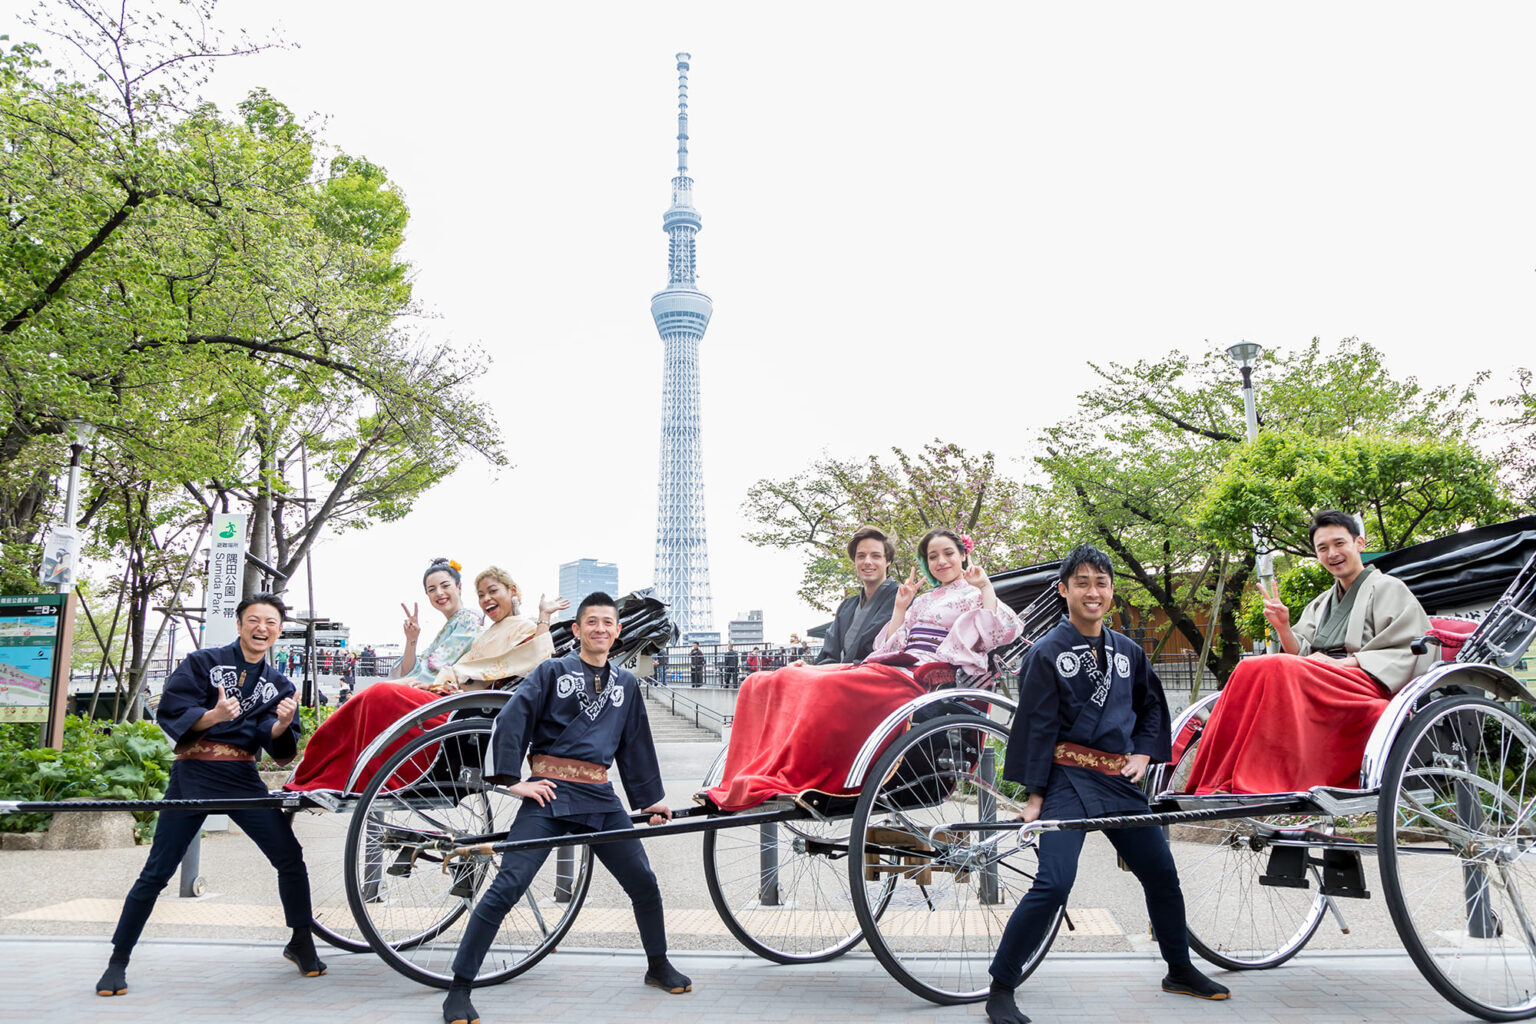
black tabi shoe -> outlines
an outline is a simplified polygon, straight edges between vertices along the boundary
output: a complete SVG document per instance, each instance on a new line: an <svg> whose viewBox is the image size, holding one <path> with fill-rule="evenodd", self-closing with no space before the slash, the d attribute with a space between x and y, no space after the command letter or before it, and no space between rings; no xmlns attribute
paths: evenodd
<svg viewBox="0 0 1536 1024"><path fill-rule="evenodd" d="M443 1004L443 1017L446 1024L481 1024L481 1019L470 1001L470 989L456 986L451 986Z"/></svg>
<svg viewBox="0 0 1536 1024"><path fill-rule="evenodd" d="M1032 1024L1032 1019L1019 1009L1015 1001L1014 990L1007 988L1000 983L993 982L985 1006L988 1024Z"/></svg>
<svg viewBox="0 0 1536 1024"><path fill-rule="evenodd" d="M126 994L127 989L126 974L126 966L121 964L109 963L105 971L97 983L96 992L98 996L113 996Z"/></svg>
<svg viewBox="0 0 1536 1024"><path fill-rule="evenodd" d="M307 951L295 949L291 942L283 950L283 957L296 965L299 972L306 977L316 977L326 974L327 966L320 958L312 945Z"/></svg>
<svg viewBox="0 0 1536 1024"><path fill-rule="evenodd" d="M1177 969L1171 969L1162 982L1162 990L1167 993L1187 995L1208 1000L1224 1000L1230 998L1230 989L1205 976L1191 964Z"/></svg>
<svg viewBox="0 0 1536 1024"><path fill-rule="evenodd" d="M691 991L691 980L680 972L668 962L657 968L648 970L644 977L644 985L661 989L671 994L681 994Z"/></svg>

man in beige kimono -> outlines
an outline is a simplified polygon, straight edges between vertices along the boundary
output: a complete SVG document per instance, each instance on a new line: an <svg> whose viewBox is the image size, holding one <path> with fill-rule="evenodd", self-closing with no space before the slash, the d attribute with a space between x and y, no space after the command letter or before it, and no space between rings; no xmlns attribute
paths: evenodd
<svg viewBox="0 0 1536 1024"><path fill-rule="evenodd" d="M1403 582L1362 564L1365 540L1354 518L1335 509L1317 513L1310 529L1315 554L1336 582L1307 606L1293 628L1287 607L1275 591L1265 591L1264 614L1277 632L1284 654L1245 659L1231 676L1201 736L1188 788L1190 792L1276 793L1301 791L1314 786L1355 786L1369 734L1394 693L1430 666L1433 655L1414 655L1409 644L1429 631L1429 618Z"/></svg>

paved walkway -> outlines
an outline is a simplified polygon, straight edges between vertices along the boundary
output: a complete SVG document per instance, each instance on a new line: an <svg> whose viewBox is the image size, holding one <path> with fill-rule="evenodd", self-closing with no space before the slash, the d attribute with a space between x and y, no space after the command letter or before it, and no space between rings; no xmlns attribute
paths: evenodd
<svg viewBox="0 0 1536 1024"><path fill-rule="evenodd" d="M0 977L8 1020L118 1021L237 1020L244 1024L427 1024L439 1020L441 993L412 983L369 955L325 953L331 972L321 979L303 979L282 959L278 943L145 940L129 970L130 994L110 999L95 996L91 988L108 954L105 939L0 936ZM562 950L512 982L480 991L475 1002L488 1023L577 1021L590 1024L660 1021L688 1024L723 1021L784 1022L857 1022L959 1024L984 1020L980 1006L939 1007L926 1003L892 981L873 957L855 952L829 964L781 967L742 954L680 954L676 963L696 982L693 993L674 997L640 985L644 958L631 952ZM1159 991L1160 962L1145 954L1054 954L1021 989L1021 1004L1040 1024L1172 1024L1342 1024L1346 1022L1436 1024L1469 1020L1436 995L1402 954L1332 953L1301 956L1279 970L1220 976L1235 990L1233 1000L1211 1004Z"/></svg>

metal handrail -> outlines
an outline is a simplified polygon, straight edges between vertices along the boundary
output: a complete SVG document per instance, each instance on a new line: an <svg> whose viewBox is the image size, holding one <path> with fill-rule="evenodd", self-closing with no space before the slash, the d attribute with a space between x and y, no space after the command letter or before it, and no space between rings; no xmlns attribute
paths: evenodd
<svg viewBox="0 0 1536 1024"><path fill-rule="evenodd" d="M661 690L666 694L669 712L678 716L677 706L679 702L692 711L695 726L702 728L701 719L711 721L719 725L721 732L732 724L734 716L721 713L677 692L669 685L650 678L644 678L639 681L645 686L648 696L652 690ZM680 717L686 717L688 711L686 710Z"/></svg>

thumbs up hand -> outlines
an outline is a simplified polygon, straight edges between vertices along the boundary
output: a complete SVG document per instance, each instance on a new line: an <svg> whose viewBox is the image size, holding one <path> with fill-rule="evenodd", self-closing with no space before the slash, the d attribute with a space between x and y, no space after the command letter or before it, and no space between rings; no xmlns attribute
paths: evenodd
<svg viewBox="0 0 1536 1024"><path fill-rule="evenodd" d="M240 706L238 698L233 695L226 695L221 685L216 687L217 697L216 703L209 713L214 716L214 722L231 721L240 715Z"/></svg>

